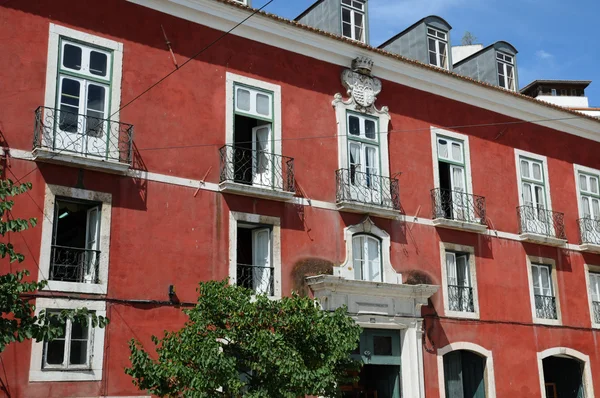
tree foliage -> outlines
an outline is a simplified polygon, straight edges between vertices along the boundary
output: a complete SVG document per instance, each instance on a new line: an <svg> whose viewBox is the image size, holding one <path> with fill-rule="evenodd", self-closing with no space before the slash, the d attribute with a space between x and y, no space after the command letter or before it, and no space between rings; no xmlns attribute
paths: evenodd
<svg viewBox="0 0 600 398"><path fill-rule="evenodd" d="M27 339L46 340L50 341L61 336L64 331L64 325L67 319L77 322L85 322L91 317L93 327L103 327L108 323L108 319L104 317L99 317L84 308L75 310L64 310L58 313L48 313L43 310L35 316L35 306L31 303L32 298L31 294L42 289L47 285L47 281L35 282L28 282L24 280L30 273L26 270L0 275L0 353L4 351L7 345L14 342L21 342ZM0 184L0 235L4 238L9 233L18 233L35 226L37 222L35 218L25 219L13 218L11 212L14 206L13 197L25 193L33 187L30 183L15 184L11 179L1 179ZM0 244L0 258L7 258L11 263L24 261L23 254L16 252L12 243L6 243L3 238Z"/></svg>
<svg viewBox="0 0 600 398"><path fill-rule="evenodd" d="M162 397L200 397L296 398L307 395L332 397L340 395L339 386L350 381L349 372L358 369L359 364L350 358L350 353L357 346L361 330L342 308L330 313L322 310L313 299L296 295L273 301L264 295L253 296L252 291L223 282L201 282L198 290L199 296L195 308L183 311L189 318L181 330L171 332L165 331L163 338L152 337L158 359L153 359L140 343L134 340L130 340L131 366L125 372L132 376L134 384L141 389Z"/></svg>
<svg viewBox="0 0 600 398"><path fill-rule="evenodd" d="M467 31L466 31L461 40L461 45L473 45L477 41L477 37L472 34L471 32Z"/></svg>

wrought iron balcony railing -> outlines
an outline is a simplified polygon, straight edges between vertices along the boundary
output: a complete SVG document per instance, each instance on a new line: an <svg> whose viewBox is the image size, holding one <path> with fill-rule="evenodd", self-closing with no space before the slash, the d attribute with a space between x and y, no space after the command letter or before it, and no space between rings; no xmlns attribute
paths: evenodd
<svg viewBox="0 0 600 398"><path fill-rule="evenodd" d="M440 218L465 222L475 223L485 225L486 223L486 209L485 198L481 196L469 194L461 191L456 191L448 189L436 188L431 190L431 194L433 214L433 219Z"/></svg>
<svg viewBox="0 0 600 398"><path fill-rule="evenodd" d="M82 283L98 283L98 272L100 256L101 251L53 245L51 248L50 271L49 280L58 281Z"/></svg>
<svg viewBox="0 0 600 398"><path fill-rule="evenodd" d="M578 219L579 230L580 232L580 244L589 244L600 245L600 219L593 219L588 217Z"/></svg>
<svg viewBox="0 0 600 398"><path fill-rule="evenodd" d="M357 171L350 169L340 169L336 171L337 202L351 202L368 205L373 205L389 209L397 210L401 209L400 203L399 186L398 179Z"/></svg>
<svg viewBox="0 0 600 398"><path fill-rule="evenodd" d="M474 312L473 288L468 286L448 285L449 310L453 311L470 312Z"/></svg>
<svg viewBox="0 0 600 398"><path fill-rule="evenodd" d="M556 301L555 297L551 296L539 295L535 295L534 298L537 318L548 319L558 319L557 314Z"/></svg>
<svg viewBox="0 0 600 398"><path fill-rule="evenodd" d="M593 301L592 304L592 309L594 316L594 321L595 323L600 324L600 301Z"/></svg>
<svg viewBox="0 0 600 398"><path fill-rule="evenodd" d="M237 264L237 273L236 278L238 286L242 286L252 290L257 294L265 294L269 296L274 296L274 267L243 264Z"/></svg>
<svg viewBox="0 0 600 398"><path fill-rule="evenodd" d="M52 108L38 107L35 112L35 120L33 148L49 149L54 151L75 154L80 156L131 164L132 158L133 126L128 124Z"/></svg>
<svg viewBox="0 0 600 398"><path fill-rule="evenodd" d="M530 233L560 239L566 240L566 237L564 225L564 213L555 212L544 209L531 206L521 206L516 208L519 221L519 234Z"/></svg>
<svg viewBox="0 0 600 398"><path fill-rule="evenodd" d="M294 193L295 192L294 159L289 157L278 155L264 151L251 149L229 145L225 145L219 149L220 155L220 182L233 182Z"/></svg>

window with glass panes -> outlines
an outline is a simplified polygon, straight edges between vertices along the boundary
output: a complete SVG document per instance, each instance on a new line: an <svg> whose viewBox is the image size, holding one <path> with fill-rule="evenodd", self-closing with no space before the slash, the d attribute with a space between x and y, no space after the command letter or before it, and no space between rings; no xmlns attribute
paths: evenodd
<svg viewBox="0 0 600 398"><path fill-rule="evenodd" d="M543 169L543 163L540 161L529 159L530 158L521 157L519 161L520 167L521 184L522 190L523 205L532 207L538 209L546 209L546 197L544 176Z"/></svg>
<svg viewBox="0 0 600 398"><path fill-rule="evenodd" d="M348 133L348 154L351 184L361 186L368 188L376 188L375 181L380 174L379 137L377 127L377 120L353 113L348 113L347 117Z"/></svg>
<svg viewBox="0 0 600 398"><path fill-rule="evenodd" d="M599 177L597 176L585 173L579 173L579 182L582 217L596 220L600 220L600 190Z"/></svg>
<svg viewBox="0 0 600 398"><path fill-rule="evenodd" d="M363 1L355 0L342 0L341 4L342 18L342 36L355 40L365 42L365 4Z"/></svg>
<svg viewBox="0 0 600 398"><path fill-rule="evenodd" d="M551 273L552 273L552 266L541 264L532 264L532 277L536 314L538 318L555 319L557 318L556 304L555 299Z"/></svg>
<svg viewBox="0 0 600 398"><path fill-rule="evenodd" d="M355 279L360 280L378 282L383 282L383 274L381 256L380 240L370 235L363 234L353 235L352 241L353 263L355 274Z"/></svg>
<svg viewBox="0 0 600 398"><path fill-rule="evenodd" d="M474 312L472 289L472 284L470 271L469 258L467 253L446 252L446 265L448 296L448 307L451 311Z"/></svg>
<svg viewBox="0 0 600 398"><path fill-rule="evenodd" d="M429 59L429 63L436 66L447 69L448 67L448 50L447 33L427 26L428 45Z"/></svg>
<svg viewBox="0 0 600 398"><path fill-rule="evenodd" d="M509 90L515 90L515 84L514 61L514 57L500 52L497 52L496 56L497 60L498 82L499 86Z"/></svg>
<svg viewBox="0 0 600 398"><path fill-rule="evenodd" d="M589 273L590 287L590 291L592 303L592 307L593 319L594 323L600 324L600 273Z"/></svg>
<svg viewBox="0 0 600 398"><path fill-rule="evenodd" d="M61 336L49 342L44 342L43 363L42 369L78 370L90 368L91 336L93 329L90 324L92 319L88 318L87 322L83 323L68 319L63 327L63 332ZM58 320L57 316L51 316L51 324L58 325ZM49 311L57 313L59 311Z"/></svg>
<svg viewBox="0 0 600 398"><path fill-rule="evenodd" d="M459 140L453 139L443 136L436 136L437 148L439 179L439 188L442 190L440 199L443 212L445 218L465 220L469 219L468 216L474 216L468 207L468 201L464 194L466 193L466 177L464 153L464 143Z"/></svg>
<svg viewBox="0 0 600 398"><path fill-rule="evenodd" d="M106 130L103 125L103 120L108 118L111 83L112 52L111 51L64 39L61 38L58 74L57 107L60 112L58 126L61 132L70 133L84 134L90 137L102 138Z"/></svg>

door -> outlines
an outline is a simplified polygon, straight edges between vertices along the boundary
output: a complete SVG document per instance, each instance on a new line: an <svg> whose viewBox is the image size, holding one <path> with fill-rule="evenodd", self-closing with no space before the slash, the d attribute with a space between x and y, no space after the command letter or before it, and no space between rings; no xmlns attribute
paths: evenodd
<svg viewBox="0 0 600 398"><path fill-rule="evenodd" d="M99 223L100 208L97 206L87 210L86 241L85 253L84 280L85 283L95 283L97 279L97 275L99 258L97 251L99 247Z"/></svg>
<svg viewBox="0 0 600 398"><path fill-rule="evenodd" d="M522 228L527 232L548 235L553 235L553 227L552 222L546 209L546 197L542 167L542 163L526 159L521 159L520 163L522 184L523 205L526 207L522 210Z"/></svg>
<svg viewBox="0 0 600 398"><path fill-rule="evenodd" d="M256 294L263 294L272 295L271 288L271 281L273 277L271 266L271 254L270 229L266 228L252 230L253 252L252 285L253 289Z"/></svg>
<svg viewBox="0 0 600 398"><path fill-rule="evenodd" d="M485 365L485 359L474 353L463 350L449 352L443 357L444 365L444 378L446 398L485 398L485 383L484 379Z"/></svg>
<svg viewBox="0 0 600 398"><path fill-rule="evenodd" d="M252 129L252 143L253 157L252 162L253 166L252 183L255 185L266 187L273 187L273 155L270 150L271 140L271 124L266 124Z"/></svg>

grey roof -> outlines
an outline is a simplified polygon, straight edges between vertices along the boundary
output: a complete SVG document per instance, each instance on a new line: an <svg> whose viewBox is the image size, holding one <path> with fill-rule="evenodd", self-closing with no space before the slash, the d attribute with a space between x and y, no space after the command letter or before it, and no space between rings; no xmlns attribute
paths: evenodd
<svg viewBox="0 0 600 398"><path fill-rule="evenodd" d="M519 90L521 93L525 92L534 87L541 84L548 85L567 85L565 84L572 85L580 86L584 89L593 81L587 80L571 80L549 79L538 79L540 80L535 80L530 83L526 86Z"/></svg>

